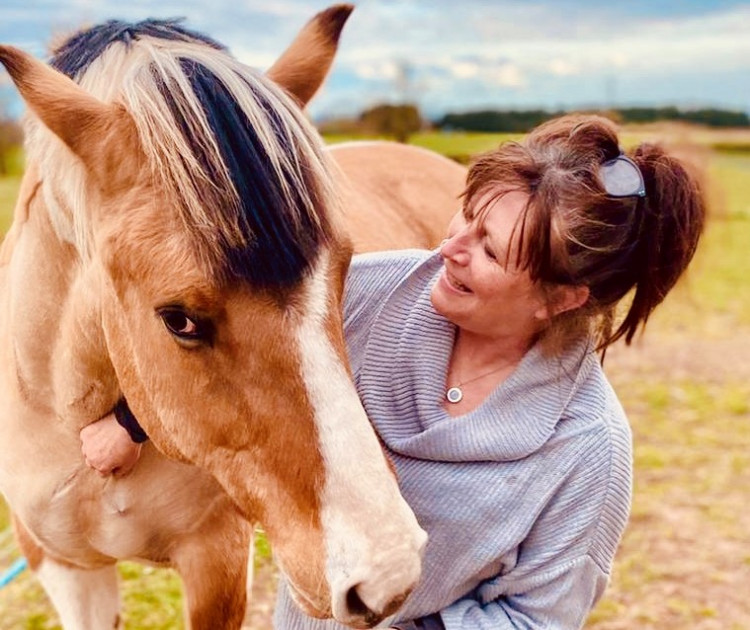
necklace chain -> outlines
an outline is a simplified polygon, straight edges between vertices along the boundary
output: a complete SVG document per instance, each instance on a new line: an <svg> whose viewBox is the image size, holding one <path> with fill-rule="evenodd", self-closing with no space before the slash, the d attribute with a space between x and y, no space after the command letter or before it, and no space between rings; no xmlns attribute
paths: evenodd
<svg viewBox="0 0 750 630"><path fill-rule="evenodd" d="M445 397L448 402L455 404L459 402L463 399L463 393L462 386L473 382L497 372L507 366L502 366L479 375L470 379L462 381L451 387L446 390Z"/></svg>

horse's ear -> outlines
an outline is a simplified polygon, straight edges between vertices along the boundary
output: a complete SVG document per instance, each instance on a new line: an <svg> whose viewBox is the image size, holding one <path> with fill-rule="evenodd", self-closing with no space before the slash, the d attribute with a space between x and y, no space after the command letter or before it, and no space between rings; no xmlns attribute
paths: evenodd
<svg viewBox="0 0 750 630"><path fill-rule="evenodd" d="M307 105L324 81L336 52L341 31L354 6L350 4L335 5L316 15L306 24L288 48L267 72L267 76L296 98L303 107Z"/></svg>
<svg viewBox="0 0 750 630"><path fill-rule="evenodd" d="M124 110L118 106L104 103L91 95L66 76L28 54L14 47L0 45L0 62L5 66L27 105L51 131L61 139L84 163L90 170L105 178L110 156L105 155L106 140L114 131L127 125L129 120Z"/></svg>

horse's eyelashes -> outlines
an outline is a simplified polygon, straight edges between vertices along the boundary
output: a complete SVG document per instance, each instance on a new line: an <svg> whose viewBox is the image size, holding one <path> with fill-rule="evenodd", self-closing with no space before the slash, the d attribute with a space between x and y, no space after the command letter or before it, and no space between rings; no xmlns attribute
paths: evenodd
<svg viewBox="0 0 750 630"><path fill-rule="evenodd" d="M187 314L181 307L165 307L157 311L165 326L170 333L180 341L203 343L211 343L213 328L210 321L202 318Z"/></svg>

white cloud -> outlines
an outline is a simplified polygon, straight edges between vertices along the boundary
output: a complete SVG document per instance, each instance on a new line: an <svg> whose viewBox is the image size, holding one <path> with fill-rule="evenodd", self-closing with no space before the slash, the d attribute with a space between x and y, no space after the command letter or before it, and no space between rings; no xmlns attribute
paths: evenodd
<svg viewBox="0 0 750 630"><path fill-rule="evenodd" d="M231 52L238 60L247 65L262 70L266 70L277 60L283 51L280 48L277 52L265 51L258 51L251 48L246 48L243 46L232 46Z"/></svg>
<svg viewBox="0 0 750 630"><path fill-rule="evenodd" d="M392 60L374 61L368 62L360 62L353 67L353 71L356 76L362 79L371 80L382 80L391 81L395 80L399 77L400 71L398 63Z"/></svg>
<svg viewBox="0 0 750 630"><path fill-rule="evenodd" d="M520 88L525 87L527 83L522 70L518 65L511 63L504 63L496 66L489 67L486 72L483 72L479 75L487 81L501 87Z"/></svg>
<svg viewBox="0 0 750 630"><path fill-rule="evenodd" d="M559 76L570 76L580 74L581 71L578 65L562 58L557 58L549 62L549 71L553 74Z"/></svg>
<svg viewBox="0 0 750 630"><path fill-rule="evenodd" d="M609 59L612 66L619 69L625 68L630 65L630 61L629 57L625 54L621 52L616 52L611 54Z"/></svg>
<svg viewBox="0 0 750 630"><path fill-rule="evenodd" d="M590 0L490 0L360 0L344 30L339 54L332 71L339 75L318 98L318 103L349 104L356 109L358 94L363 100L376 98L398 83L405 61L410 66L412 87L419 86L420 105L460 105L470 99L495 99L499 107L523 98L537 105L555 106L603 93L607 77L616 77L617 97L637 98L646 103L657 87L665 93L665 77L680 77L681 97L750 104L750 83L746 78L717 89L717 83L700 85L701 77L750 73L750 1L714 10L710 2L699 8L700 15L689 15L682 0L670 0L646 6L647 0L631 3L595 3ZM228 44L238 59L261 69L270 66L308 18L334 1L327 0L146 0L0 0L0 41L16 43L38 54L54 28L80 22L81 17L90 22L117 17L136 20L153 15L187 15L187 25Z"/></svg>
<svg viewBox="0 0 750 630"><path fill-rule="evenodd" d="M473 78L480 74L481 70L479 63L468 61L456 61L448 63L448 68L451 75L459 79L466 79Z"/></svg>

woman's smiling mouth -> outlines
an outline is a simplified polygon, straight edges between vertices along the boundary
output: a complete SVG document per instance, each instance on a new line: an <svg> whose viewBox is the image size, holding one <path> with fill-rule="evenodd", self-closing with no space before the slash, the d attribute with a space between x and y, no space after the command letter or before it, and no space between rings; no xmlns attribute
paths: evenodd
<svg viewBox="0 0 750 630"><path fill-rule="evenodd" d="M454 277L450 273L446 268L444 274L446 281L449 285L453 289L462 293L472 293L472 291L465 285L460 282Z"/></svg>

